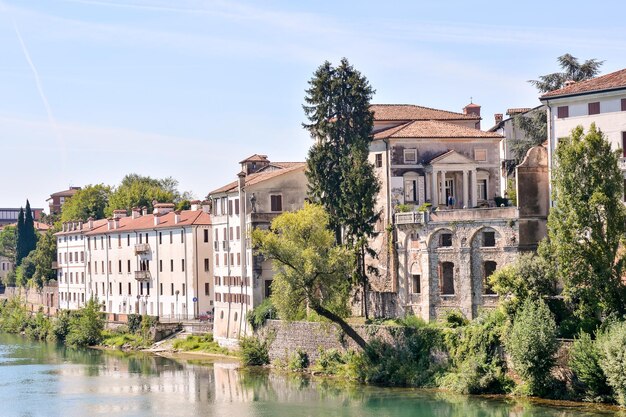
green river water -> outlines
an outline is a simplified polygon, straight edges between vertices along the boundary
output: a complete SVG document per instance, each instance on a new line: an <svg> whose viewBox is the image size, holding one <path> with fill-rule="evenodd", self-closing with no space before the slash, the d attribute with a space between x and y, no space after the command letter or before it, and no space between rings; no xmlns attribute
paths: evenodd
<svg viewBox="0 0 626 417"><path fill-rule="evenodd" d="M462 396L424 390L382 388L345 384L338 381L261 371L238 371L236 363L224 360L178 361L151 355L66 349L55 345L28 341L18 336L0 334L0 416L198 416L260 417L303 416L358 416L525 417L616 416L612 410L561 406L547 406L525 401Z"/></svg>

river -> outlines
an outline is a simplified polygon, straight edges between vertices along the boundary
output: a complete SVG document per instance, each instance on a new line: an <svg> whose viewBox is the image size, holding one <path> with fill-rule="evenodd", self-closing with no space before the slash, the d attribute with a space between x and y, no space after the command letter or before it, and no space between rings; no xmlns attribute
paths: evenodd
<svg viewBox="0 0 626 417"><path fill-rule="evenodd" d="M236 363L226 360L174 360L146 354L126 354L85 349L73 350L51 344L33 342L14 335L0 334L0 416L64 416L218 416L241 417L350 416L475 417L526 417L615 416L610 410L545 406L525 401L464 396L424 390L380 388L342 383L338 381L262 371L238 371Z"/></svg>

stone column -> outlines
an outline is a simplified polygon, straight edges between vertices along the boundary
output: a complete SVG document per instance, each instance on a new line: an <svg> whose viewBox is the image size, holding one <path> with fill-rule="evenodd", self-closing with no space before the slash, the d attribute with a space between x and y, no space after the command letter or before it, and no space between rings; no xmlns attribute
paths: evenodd
<svg viewBox="0 0 626 417"><path fill-rule="evenodd" d="M433 168L431 175L431 192L430 196L433 207L437 207L438 203L438 194L437 171Z"/></svg>
<svg viewBox="0 0 626 417"><path fill-rule="evenodd" d="M446 172L447 171L443 170L441 172L441 189L440 200L440 204L446 205L447 204L445 190L445 184Z"/></svg>
<svg viewBox="0 0 626 417"><path fill-rule="evenodd" d="M468 172L467 170L463 170L463 180L462 178L463 184L462 183L463 189L463 206L468 207L470 206L468 202L469 195L468 192L468 180L469 180L468 176Z"/></svg>
<svg viewBox="0 0 626 417"><path fill-rule="evenodd" d="M471 172L471 197L472 195L471 202L471 207L475 207L477 204L477 173L475 169L474 168Z"/></svg>

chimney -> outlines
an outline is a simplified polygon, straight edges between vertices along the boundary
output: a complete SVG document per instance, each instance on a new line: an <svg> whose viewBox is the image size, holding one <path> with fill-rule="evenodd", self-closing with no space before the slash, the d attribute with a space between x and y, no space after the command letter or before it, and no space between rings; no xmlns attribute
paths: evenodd
<svg viewBox="0 0 626 417"><path fill-rule="evenodd" d="M155 226L159 225L160 221L160 215L158 214L154 214L154 226Z"/></svg>
<svg viewBox="0 0 626 417"><path fill-rule="evenodd" d="M114 219L111 218L107 219L107 230L112 230L114 228L113 224L113 220Z"/></svg>
<svg viewBox="0 0 626 417"><path fill-rule="evenodd" d="M145 206L144 205L141 209L142 216L144 216L148 214L148 208Z"/></svg>
<svg viewBox="0 0 626 417"><path fill-rule="evenodd" d="M62 225L62 232L65 232L66 230L67 223L66 225L65 221Z"/></svg>
<svg viewBox="0 0 626 417"><path fill-rule="evenodd" d="M126 210L120 209L113 211L113 218L117 219L126 217L127 215L127 214Z"/></svg>
<svg viewBox="0 0 626 417"><path fill-rule="evenodd" d="M157 215L166 214L174 210L175 206L173 203L155 203L157 204L153 204L154 209L153 210L153 214Z"/></svg>
<svg viewBox="0 0 626 417"><path fill-rule="evenodd" d="M496 113L494 116L496 125L503 121L503 114L501 113Z"/></svg>
<svg viewBox="0 0 626 417"><path fill-rule="evenodd" d="M177 224L180 222L180 211L174 211L174 223Z"/></svg>
<svg viewBox="0 0 626 417"><path fill-rule="evenodd" d="M205 200L201 202L202 206L202 211L208 214L210 214L211 210L211 203L209 200Z"/></svg>
<svg viewBox="0 0 626 417"><path fill-rule="evenodd" d="M475 124L475 128L479 130L480 130L480 116L481 106L473 103L469 104L463 108L463 114L470 116L478 117L479 119Z"/></svg>
<svg viewBox="0 0 626 417"><path fill-rule="evenodd" d="M569 79L571 80L566 80L564 83L564 87L568 87L574 84L576 84L576 81Z"/></svg>
<svg viewBox="0 0 626 417"><path fill-rule="evenodd" d="M87 221L88 223L88 227L90 230L93 229L93 224L94 220L93 217L89 217Z"/></svg>
<svg viewBox="0 0 626 417"><path fill-rule="evenodd" d="M190 202L191 207L190 208L191 211L197 211L201 209L201 201L199 200L194 200Z"/></svg>
<svg viewBox="0 0 626 417"><path fill-rule="evenodd" d="M141 216L141 212L140 208L136 207L133 207L132 210L132 215L131 213L132 219L136 219Z"/></svg>
<svg viewBox="0 0 626 417"><path fill-rule="evenodd" d="M80 221L78 223L79 230L81 230L82 232L83 227L83 223L84 222Z"/></svg>
<svg viewBox="0 0 626 417"><path fill-rule="evenodd" d="M119 219L118 217L114 217L113 220L113 227L114 229L118 229L119 227Z"/></svg>

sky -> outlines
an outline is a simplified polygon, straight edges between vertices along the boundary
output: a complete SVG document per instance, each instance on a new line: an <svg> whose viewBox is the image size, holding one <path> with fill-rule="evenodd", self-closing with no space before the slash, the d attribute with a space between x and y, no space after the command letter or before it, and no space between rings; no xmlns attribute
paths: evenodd
<svg viewBox="0 0 626 417"><path fill-rule="evenodd" d="M403 103L459 111L471 101L482 106L483 130L494 125L494 113L505 113L507 108L538 106L538 92L527 81L559 69L555 58L567 52L581 59L603 59L602 74L626 68L626 28L623 24L625 1L570 2L416 1L366 1L54 0L0 0L0 173L0 207L20 207L28 197L32 207L45 207L49 194L75 186L103 183L115 186L128 173L178 179L180 191L188 191L202 200L210 191L236 179L239 161L254 153L265 154L273 161L303 161L312 142L302 125L305 120L302 105L306 87L315 70L326 60L336 64L344 56L366 77L376 92L372 103Z"/></svg>

